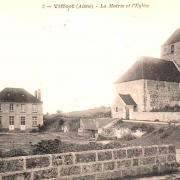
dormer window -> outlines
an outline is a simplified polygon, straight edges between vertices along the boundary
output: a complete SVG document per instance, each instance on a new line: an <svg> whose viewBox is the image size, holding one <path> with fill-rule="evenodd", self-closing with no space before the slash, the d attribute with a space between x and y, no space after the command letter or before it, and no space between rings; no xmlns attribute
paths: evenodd
<svg viewBox="0 0 180 180"><path fill-rule="evenodd" d="M174 53L174 45L171 45L171 53Z"/></svg>

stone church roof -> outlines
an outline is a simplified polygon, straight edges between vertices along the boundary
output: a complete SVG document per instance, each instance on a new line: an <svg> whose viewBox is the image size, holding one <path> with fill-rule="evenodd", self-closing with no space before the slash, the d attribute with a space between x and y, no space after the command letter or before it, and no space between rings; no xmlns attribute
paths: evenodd
<svg viewBox="0 0 180 180"><path fill-rule="evenodd" d="M180 83L180 73L172 61L169 61L161 59L150 57L141 57L123 76L114 83L119 83L137 80L143 79L160 81L175 82Z"/></svg>
<svg viewBox="0 0 180 180"><path fill-rule="evenodd" d="M168 45L173 44L177 42L180 42L180 28L176 30L168 39L163 45Z"/></svg>
<svg viewBox="0 0 180 180"><path fill-rule="evenodd" d="M132 97L128 94L119 94L119 95L126 105L132 105L136 106L136 104Z"/></svg>
<svg viewBox="0 0 180 180"><path fill-rule="evenodd" d="M25 103L41 103L41 101L34 96L30 94L30 93L25 90L21 88L7 88L3 89L0 93L0 102L10 102Z"/></svg>

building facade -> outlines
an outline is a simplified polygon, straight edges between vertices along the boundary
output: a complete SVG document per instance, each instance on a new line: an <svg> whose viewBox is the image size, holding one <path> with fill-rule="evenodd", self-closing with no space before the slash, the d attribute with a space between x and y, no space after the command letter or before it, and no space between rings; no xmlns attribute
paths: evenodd
<svg viewBox="0 0 180 180"><path fill-rule="evenodd" d="M131 119L134 112L159 112L163 111L168 107L180 107L180 28L173 33L173 34L161 48L162 53L161 58L145 57L140 58L122 77L115 82L114 87L114 100L112 104L112 114L113 118L118 118Z"/></svg>
<svg viewBox="0 0 180 180"><path fill-rule="evenodd" d="M35 91L35 95L34 96L29 93L25 90L20 88L4 88L0 93L0 128L5 129L7 129L11 131L14 130L26 130L39 127L37 126L43 124L43 110L40 91Z"/></svg>
<svg viewBox="0 0 180 180"><path fill-rule="evenodd" d="M164 59L171 61L173 61L177 68L180 70L180 28L176 30L169 38L161 47L161 57Z"/></svg>

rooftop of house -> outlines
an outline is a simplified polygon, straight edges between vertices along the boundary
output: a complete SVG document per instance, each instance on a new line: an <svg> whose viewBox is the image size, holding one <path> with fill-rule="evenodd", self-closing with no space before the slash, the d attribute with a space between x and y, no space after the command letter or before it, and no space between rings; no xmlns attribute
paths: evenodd
<svg viewBox="0 0 180 180"><path fill-rule="evenodd" d="M180 28L178 28L168 39L163 45L168 45L173 44L179 42L180 42Z"/></svg>
<svg viewBox="0 0 180 180"><path fill-rule="evenodd" d="M123 75L115 82L115 84L125 82L143 79L160 81L175 82L180 83L180 72L172 61L168 61L163 59L160 59L152 57L142 57L137 61L136 61L134 65Z"/></svg>
<svg viewBox="0 0 180 180"><path fill-rule="evenodd" d="M0 92L0 102L9 102L26 103L41 103L43 102L25 90L21 88L6 88L4 89Z"/></svg>
<svg viewBox="0 0 180 180"><path fill-rule="evenodd" d="M82 118L80 121L80 127L84 129L91 130L99 130L97 129L102 128L112 122L112 119L110 118L96 118L92 119L86 118Z"/></svg>
<svg viewBox="0 0 180 180"><path fill-rule="evenodd" d="M131 105L136 106L136 103L135 102L129 94L119 94L119 95L123 101L126 105Z"/></svg>

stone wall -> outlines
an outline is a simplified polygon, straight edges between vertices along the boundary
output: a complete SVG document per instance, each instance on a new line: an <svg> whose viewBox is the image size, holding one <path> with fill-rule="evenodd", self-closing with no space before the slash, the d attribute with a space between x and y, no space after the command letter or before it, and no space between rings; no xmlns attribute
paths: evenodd
<svg viewBox="0 0 180 180"><path fill-rule="evenodd" d="M9 158L4 158L0 160L0 180L4 180L13 179L19 180L24 179L28 180L51 179L64 179L77 180L82 179L87 180L102 179L106 179L121 178L129 176L140 176L153 174L160 173L164 173L172 171L176 169L176 158L175 147L172 145L162 145L158 146L154 145L155 146L141 147L130 147L118 149L99 150L93 151L89 151L58 154L39 155Z"/></svg>
<svg viewBox="0 0 180 180"><path fill-rule="evenodd" d="M150 111L153 109L161 109L165 107L165 106L169 106L180 105L180 83L162 81L146 80L145 81L145 103L146 101L145 111Z"/></svg>
<svg viewBox="0 0 180 180"><path fill-rule="evenodd" d="M134 81L126 82L123 83L115 84L114 91L115 98L113 102L111 107L112 117L115 118L122 118L126 119L126 111L125 104L123 104L121 99L118 95L119 93L124 94L130 94L133 99L136 103L137 104L136 111L139 112L149 112L155 109L156 110L160 110L164 108L166 106L172 106L179 105L180 107L180 84L175 82L158 81L152 80L138 80ZM130 119L132 119L131 111L132 113L133 109L129 110L130 115ZM118 108L118 111L116 111L116 108ZM130 109L129 106L128 109Z"/></svg>
<svg viewBox="0 0 180 180"><path fill-rule="evenodd" d="M176 121L179 123L180 123L180 112L132 112L131 115L130 119L137 120L146 120L153 121L157 120L166 122L175 120Z"/></svg>

